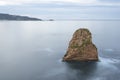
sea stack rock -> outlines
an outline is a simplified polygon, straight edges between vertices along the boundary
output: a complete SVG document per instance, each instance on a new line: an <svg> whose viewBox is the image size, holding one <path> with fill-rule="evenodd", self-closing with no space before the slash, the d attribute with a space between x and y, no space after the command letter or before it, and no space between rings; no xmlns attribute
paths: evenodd
<svg viewBox="0 0 120 80"><path fill-rule="evenodd" d="M69 46L67 51L63 58L63 61L98 61L98 54L96 46L92 43L92 36L91 32L87 29L86 28L82 28L77 30L76 29L75 33L74 33L72 38L70 42L69 41Z"/></svg>

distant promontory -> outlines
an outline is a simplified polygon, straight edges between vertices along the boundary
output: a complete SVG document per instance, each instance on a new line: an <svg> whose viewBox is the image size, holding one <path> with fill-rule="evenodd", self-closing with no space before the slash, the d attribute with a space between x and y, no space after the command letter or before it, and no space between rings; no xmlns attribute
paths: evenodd
<svg viewBox="0 0 120 80"><path fill-rule="evenodd" d="M0 13L0 20L9 20L22 21L28 21L33 20L38 21L42 21L42 19L30 17L26 16L14 15L8 14Z"/></svg>

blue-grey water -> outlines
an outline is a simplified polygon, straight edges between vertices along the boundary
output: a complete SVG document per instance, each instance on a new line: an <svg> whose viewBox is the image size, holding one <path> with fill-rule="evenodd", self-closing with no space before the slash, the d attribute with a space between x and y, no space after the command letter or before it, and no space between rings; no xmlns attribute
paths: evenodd
<svg viewBox="0 0 120 80"><path fill-rule="evenodd" d="M119 80L120 78L120 21L35 21L0 21L0 80ZM99 62L71 63L62 62L62 58L64 55L68 46L68 44L75 30L83 27L88 29L92 32L93 42L97 47L98 49L99 57L100 61Z"/></svg>

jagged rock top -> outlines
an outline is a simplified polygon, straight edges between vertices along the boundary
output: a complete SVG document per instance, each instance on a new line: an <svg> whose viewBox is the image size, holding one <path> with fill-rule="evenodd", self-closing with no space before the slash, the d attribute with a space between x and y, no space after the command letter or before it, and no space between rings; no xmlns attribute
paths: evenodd
<svg viewBox="0 0 120 80"><path fill-rule="evenodd" d="M72 38L70 42L69 41L69 46L67 51L64 57L63 56L63 61L97 61L98 59L98 55L96 46L92 43L92 37L91 33L88 29L84 28L82 28L77 30L76 29L75 33L74 33Z"/></svg>

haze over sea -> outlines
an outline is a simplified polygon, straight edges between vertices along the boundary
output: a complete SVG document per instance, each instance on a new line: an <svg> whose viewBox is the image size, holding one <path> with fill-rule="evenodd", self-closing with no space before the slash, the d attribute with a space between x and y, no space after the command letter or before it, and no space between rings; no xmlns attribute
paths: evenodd
<svg viewBox="0 0 120 80"><path fill-rule="evenodd" d="M120 22L119 20L115 21L115 20L110 21L108 20L104 21L100 20L102 21L0 21L0 80L116 80L120 79L120 45L119 46L120 40L120 29L119 24L120 26ZM94 45L95 43L98 49L99 57L100 61L98 62L93 63L89 62L85 63L71 63L61 62L62 58L66 52L67 47L70 40L75 30L79 29L80 28L87 28L91 31L93 39Z"/></svg>

